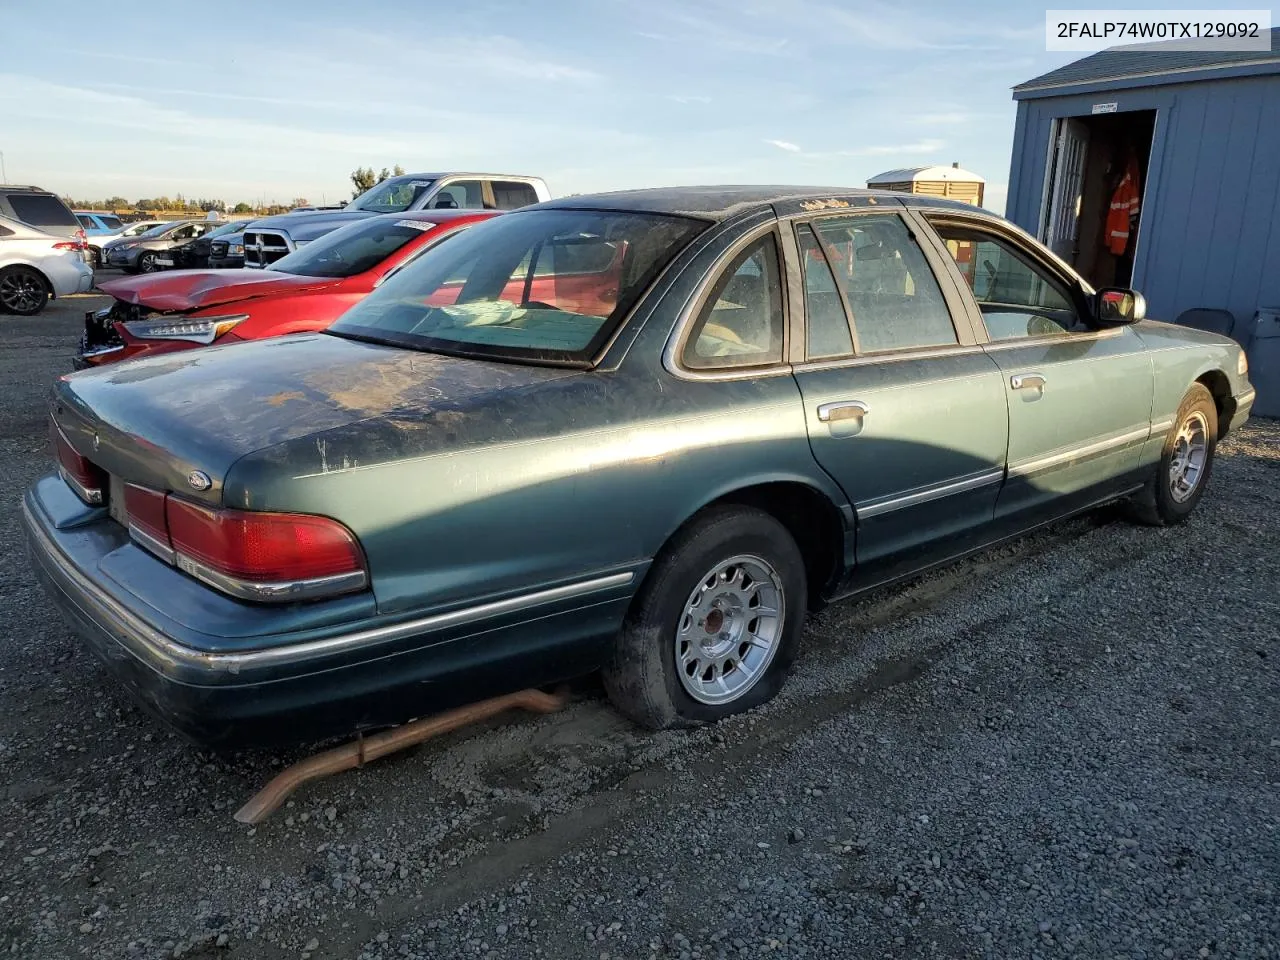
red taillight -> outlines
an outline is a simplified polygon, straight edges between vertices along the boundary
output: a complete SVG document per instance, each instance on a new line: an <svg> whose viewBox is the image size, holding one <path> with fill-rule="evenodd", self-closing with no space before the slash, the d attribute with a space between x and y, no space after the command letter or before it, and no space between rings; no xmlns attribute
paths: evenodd
<svg viewBox="0 0 1280 960"><path fill-rule="evenodd" d="M50 434L61 473L64 479L84 502L93 505L100 505L104 502L103 490L106 484L106 474L86 458L77 453L56 423L51 418L50 425Z"/></svg>
<svg viewBox="0 0 1280 960"><path fill-rule="evenodd" d="M319 516L211 509L169 496L166 501L166 521L169 541L179 567L221 589L255 599L289 599L361 589L367 584L363 554L354 536L339 522Z"/></svg>
<svg viewBox="0 0 1280 960"><path fill-rule="evenodd" d="M67 251L80 251L84 249L86 244L78 241L76 242L58 242L52 245L54 250Z"/></svg>
<svg viewBox="0 0 1280 960"><path fill-rule="evenodd" d="M166 522L166 494L129 483L124 489L124 499L131 533L151 549L168 557L172 552Z"/></svg>

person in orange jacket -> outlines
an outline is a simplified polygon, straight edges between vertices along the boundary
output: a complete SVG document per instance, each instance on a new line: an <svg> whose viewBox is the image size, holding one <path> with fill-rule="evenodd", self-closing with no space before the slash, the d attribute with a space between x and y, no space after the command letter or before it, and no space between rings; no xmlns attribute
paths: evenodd
<svg viewBox="0 0 1280 960"><path fill-rule="evenodd" d="M1125 172L1113 194L1106 222L1106 243L1109 250L1116 256L1122 256L1127 248L1131 231L1131 226L1139 214L1141 194L1139 180L1140 175L1136 157L1130 152L1127 162Z"/></svg>

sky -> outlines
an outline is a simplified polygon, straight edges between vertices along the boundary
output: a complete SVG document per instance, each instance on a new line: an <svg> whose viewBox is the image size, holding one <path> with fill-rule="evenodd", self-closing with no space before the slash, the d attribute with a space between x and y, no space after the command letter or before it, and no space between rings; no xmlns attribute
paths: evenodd
<svg viewBox="0 0 1280 960"><path fill-rule="evenodd" d="M853 2L849 0L525 0L310 2L217 0L213 4L63 1L51 26L52 5L0 0L5 39L0 66L0 148L10 182L33 183L79 199L184 195L236 201L341 201L351 196L350 170L402 165L409 173L465 169L542 175L555 195L674 184L761 183L863 186L868 177L897 167L956 163L987 178L986 207L1003 210L1015 116L1010 87L1083 55L1044 52L1044 9L1011 0L982 4Z"/></svg>

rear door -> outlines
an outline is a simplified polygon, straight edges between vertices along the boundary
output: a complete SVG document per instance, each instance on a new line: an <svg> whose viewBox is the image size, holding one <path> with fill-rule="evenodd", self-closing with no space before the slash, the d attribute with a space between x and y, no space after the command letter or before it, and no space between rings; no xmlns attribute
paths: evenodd
<svg viewBox="0 0 1280 960"><path fill-rule="evenodd" d="M1149 436L1153 385L1152 362L1135 330L1127 326L1100 328L1094 323L1087 295L1077 279L1056 265L1027 239L999 224L951 213L929 217L957 261L965 284L971 291L990 341L985 350L1000 368L1009 411L1009 476L996 508L999 518L1032 508L1070 506L1070 501L1092 499L1131 483L1142 445Z"/></svg>
<svg viewBox="0 0 1280 960"><path fill-rule="evenodd" d="M992 519L1007 446L1007 416L1000 370L975 342L974 333L937 241L909 213L877 210L793 221L793 253L800 265L798 291L805 320L804 352L794 371L804 399L810 442L815 458L845 491L857 513L856 557L863 581L876 579L875 569L895 566L932 549L950 553L956 539L978 534Z"/></svg>

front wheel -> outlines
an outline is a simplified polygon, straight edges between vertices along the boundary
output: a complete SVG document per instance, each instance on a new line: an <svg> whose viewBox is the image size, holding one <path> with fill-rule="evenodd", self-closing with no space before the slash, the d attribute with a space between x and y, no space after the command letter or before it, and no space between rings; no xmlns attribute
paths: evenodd
<svg viewBox="0 0 1280 960"><path fill-rule="evenodd" d="M710 509L677 534L655 562L619 634L611 663L603 672L606 689L617 708L642 725L656 729L712 722L765 703L778 692L793 661L803 626L807 594L804 561L798 546L784 526L767 513L746 507L728 506Z"/></svg>
<svg viewBox="0 0 1280 960"><path fill-rule="evenodd" d="M1164 446L1155 476L1134 500L1135 513L1140 521L1153 525L1169 525L1179 523L1186 519L1196 507L1208 483L1216 450L1218 431L1217 409L1212 394L1203 384L1194 383L1183 398Z"/></svg>
<svg viewBox="0 0 1280 960"><path fill-rule="evenodd" d="M50 296L49 288L43 276L33 268L22 265L15 265L0 271L0 309L10 313L25 316L31 316L39 313L46 305Z"/></svg>
<svg viewBox="0 0 1280 960"><path fill-rule="evenodd" d="M137 272L145 274L155 272L158 268L156 262L156 255L151 252L144 252L139 258L137 265Z"/></svg>

